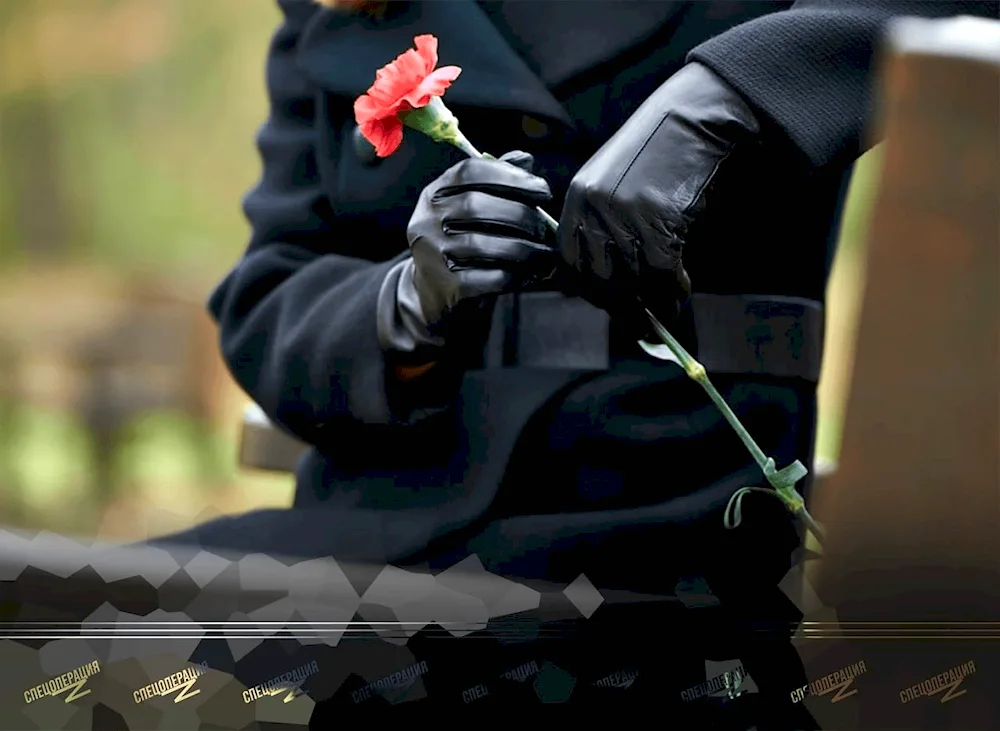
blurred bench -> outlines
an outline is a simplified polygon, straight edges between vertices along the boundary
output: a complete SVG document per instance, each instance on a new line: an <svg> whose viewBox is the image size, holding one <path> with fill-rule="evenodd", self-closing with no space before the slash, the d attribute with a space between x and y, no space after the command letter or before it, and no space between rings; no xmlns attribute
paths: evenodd
<svg viewBox="0 0 1000 731"><path fill-rule="evenodd" d="M169 279L156 276L124 278L117 274L77 270L18 271L0 286L0 378L4 384L0 396L7 440L16 424L18 410L30 406L70 413L85 431L92 451L94 489L105 494L115 489L115 457L138 418L157 411L182 414L192 425L189 442L207 471L215 468L212 431L221 420L221 398L224 370L214 342L214 329L205 311L200 292L186 292Z"/></svg>
<svg viewBox="0 0 1000 731"><path fill-rule="evenodd" d="M239 445L239 464L242 468L278 472L290 472L294 470L301 456L309 448L306 444L273 423L258 405L252 403L245 405Z"/></svg>

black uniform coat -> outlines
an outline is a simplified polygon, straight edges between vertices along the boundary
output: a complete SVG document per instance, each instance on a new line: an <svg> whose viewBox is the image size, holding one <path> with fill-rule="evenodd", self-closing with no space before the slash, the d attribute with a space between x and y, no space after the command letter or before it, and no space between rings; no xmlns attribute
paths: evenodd
<svg viewBox="0 0 1000 731"><path fill-rule="evenodd" d="M858 154L871 101L873 49L891 15L996 14L997 3L852 0L783 2L419 2L403 4L382 21L333 11L304 0L279 0L285 21L275 36L266 67L272 114L258 136L264 175L244 203L254 233L246 253L210 298L225 358L239 384L273 419L314 447L300 464L294 510L258 512L208 523L176 538L240 550L443 566L474 552L495 572L570 581L583 571L594 582L663 589L684 562L724 563L734 548L752 546L779 579L796 538L778 503L759 502L753 528L725 533L720 510L740 485L766 483L746 451L703 393L673 364L654 361L620 339L602 311L559 293L524 294L499 301L489 344L475 366L455 376L446 368L404 390L388 378L376 334L375 300L386 271L407 252L406 225L421 188L463 156L408 129L401 149L382 161L356 131L351 104L373 81L375 71L428 32L439 37L441 65L459 65L463 73L444 97L473 145L497 155L515 148L532 152L555 194L550 210L557 218L570 177L648 96L690 57L713 68L736 87L767 121L783 129L801 154L794 179L764 170L743 204L720 218L712 246L689 247L685 259L696 293L685 336L759 443L781 468L796 458L811 464L823 319L822 302L848 169Z"/></svg>

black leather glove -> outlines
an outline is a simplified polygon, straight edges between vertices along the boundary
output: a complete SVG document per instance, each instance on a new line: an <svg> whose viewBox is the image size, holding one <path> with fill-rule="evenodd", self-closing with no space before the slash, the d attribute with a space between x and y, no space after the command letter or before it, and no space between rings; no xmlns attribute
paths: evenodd
<svg viewBox="0 0 1000 731"><path fill-rule="evenodd" d="M681 257L686 244L710 246L711 242L698 240L699 224L710 217L725 217L733 201L753 185L755 171L759 172L760 125L749 107L731 87L707 67L691 62L663 84L582 168L571 182L560 221L559 245L578 293L642 336L650 331L644 308L648 308L667 326L676 318L692 287Z"/></svg>
<svg viewBox="0 0 1000 731"><path fill-rule="evenodd" d="M471 341L482 342L487 335L495 296L551 278L559 261L554 238L535 209L552 199L547 181L532 174L533 160L529 154L515 150L497 160L468 159L450 168L422 191L407 230L411 256L398 263L386 277L378 299L378 333L383 348L394 353L401 362L421 363L437 359L446 345L459 344L475 347Z"/></svg>

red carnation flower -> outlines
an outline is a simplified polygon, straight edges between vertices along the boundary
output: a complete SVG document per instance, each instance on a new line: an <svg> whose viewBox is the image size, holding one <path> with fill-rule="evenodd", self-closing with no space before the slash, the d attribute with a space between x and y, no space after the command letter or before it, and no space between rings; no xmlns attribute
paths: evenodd
<svg viewBox="0 0 1000 731"><path fill-rule="evenodd" d="M387 157L397 150L403 138L403 124L400 115L425 107L434 99L441 97L462 71L458 66L447 66L436 70L438 38L428 34L414 37L415 50L409 49L377 72L375 82L367 92L355 101L354 108L357 123L363 136L373 144L379 157Z"/></svg>

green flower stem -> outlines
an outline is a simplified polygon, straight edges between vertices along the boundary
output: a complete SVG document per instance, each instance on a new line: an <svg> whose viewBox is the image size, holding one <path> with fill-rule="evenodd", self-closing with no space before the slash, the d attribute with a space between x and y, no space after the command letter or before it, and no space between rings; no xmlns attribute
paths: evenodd
<svg viewBox="0 0 1000 731"><path fill-rule="evenodd" d="M773 493L784 503L789 511L800 519L821 545L825 536L823 529L808 511L802 498L795 489L795 484L809 472L798 460L782 470L777 470L774 460L767 457L711 382L703 365L690 355L650 311L645 311L657 335L675 356L689 378L700 385L739 437L774 489ZM738 527L741 518L740 509L743 496L752 491L770 492L761 488L743 488L733 495L726 509L726 527ZM552 230L558 230L558 222L539 208L543 218ZM735 516L731 526L729 519L730 509Z"/></svg>
<svg viewBox="0 0 1000 731"><path fill-rule="evenodd" d="M802 498L795 489L795 484L809 472L798 460L781 470L777 470L773 459L767 457L711 382L703 365L691 356L650 311L645 311L658 336L677 358L689 378L699 383L736 433L761 469L776 494L793 514L800 518L821 545L826 533L808 511ZM733 495L727 510L727 523L729 510L735 505L736 516L733 527L739 524L739 505L743 495L761 488L744 488Z"/></svg>
<svg viewBox="0 0 1000 731"><path fill-rule="evenodd" d="M478 151L465 137L461 132L455 129L455 138L453 144L471 157L475 157L491 159L497 159L492 156ZM549 214L540 207L536 207L537 212L549 228L554 231L558 231L558 222Z"/></svg>
<svg viewBox="0 0 1000 731"><path fill-rule="evenodd" d="M482 157L492 158L492 156L486 155L478 151L467 139L461 132L456 129L455 132L455 141L452 143L470 157L477 158L484 158Z"/></svg>
<svg viewBox="0 0 1000 731"><path fill-rule="evenodd" d="M558 222L549 214L541 208L536 208L541 217L548 226L554 231L558 231Z"/></svg>
<svg viewBox="0 0 1000 731"><path fill-rule="evenodd" d="M744 487L734 493L726 509L724 520L726 527L736 527L740 524L742 498L751 492L764 492L778 497L792 514L800 519L821 545L826 534L808 511L802 498L795 489L795 484L809 473L799 460L778 471L773 459L767 457L711 382L703 365L690 355L648 309L647 314L655 331L683 368L688 376L701 386L739 437L763 472L774 491L758 487ZM482 153L473 146L459 129L457 120L439 99L435 98L429 106L406 115L404 123L426 134L436 141L450 143L471 157L497 159L490 155ZM552 231L558 231L558 221L540 208L535 208Z"/></svg>
<svg viewBox="0 0 1000 731"><path fill-rule="evenodd" d="M735 414L710 381L704 366L694 359L657 319L650 311L645 310L658 336L677 358L684 369L688 377L700 384L732 427L760 467L764 469L769 459L756 443Z"/></svg>
<svg viewBox="0 0 1000 731"><path fill-rule="evenodd" d="M801 520L821 545L825 536L823 529L808 511L802 498L795 489L795 484L809 472L798 460L782 470L777 470L774 460L767 457L711 382L703 365L690 355L650 311L645 311L657 335L670 350L677 359L689 378L700 385L739 437L773 488L773 492L760 488L743 488L734 493L726 510L725 519L727 527L736 528L742 519L740 510L743 497L750 492L760 492L774 495L782 501L790 512ZM539 207L538 212L553 231L558 231L558 222ZM733 520L728 519L731 511L734 515Z"/></svg>

